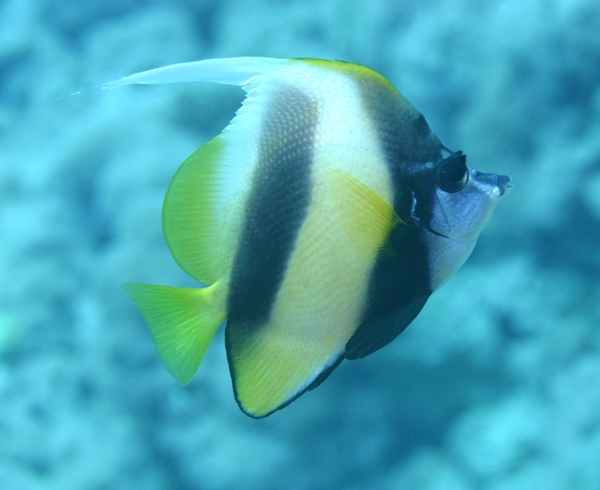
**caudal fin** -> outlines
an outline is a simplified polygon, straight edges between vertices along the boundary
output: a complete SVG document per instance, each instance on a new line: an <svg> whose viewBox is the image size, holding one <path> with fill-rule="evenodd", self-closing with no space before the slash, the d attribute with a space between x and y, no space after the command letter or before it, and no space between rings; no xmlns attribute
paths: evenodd
<svg viewBox="0 0 600 490"><path fill-rule="evenodd" d="M225 319L225 314L220 307L219 301L215 299L216 284L206 288L190 289L134 283L129 283L122 286L141 314L145 321L160 357L170 374L183 386L191 381L218 327Z"/></svg>

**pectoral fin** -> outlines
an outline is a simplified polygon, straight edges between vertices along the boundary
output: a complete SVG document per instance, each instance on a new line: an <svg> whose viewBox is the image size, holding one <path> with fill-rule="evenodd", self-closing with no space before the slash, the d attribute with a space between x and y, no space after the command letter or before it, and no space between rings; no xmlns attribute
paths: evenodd
<svg viewBox="0 0 600 490"><path fill-rule="evenodd" d="M341 206L346 207L346 212L342 213L342 218L351 228L350 232L356 237L371 237L380 241L378 252L379 258L392 258L395 254L389 240L390 234L394 227L400 224L406 224L385 200L361 181L345 170L339 169L331 169L331 175L332 187L343 202ZM381 236L385 237L381 242Z"/></svg>

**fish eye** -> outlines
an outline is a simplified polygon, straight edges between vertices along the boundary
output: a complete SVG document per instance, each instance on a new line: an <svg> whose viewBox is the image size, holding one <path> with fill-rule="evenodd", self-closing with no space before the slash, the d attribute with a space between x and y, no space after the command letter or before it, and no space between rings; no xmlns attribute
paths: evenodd
<svg viewBox="0 0 600 490"><path fill-rule="evenodd" d="M467 183L469 178L469 173L466 164L466 155L463 155L460 151L455 154L443 160L438 167L436 173L436 177L438 185L443 190L450 193L454 193L463 189Z"/></svg>

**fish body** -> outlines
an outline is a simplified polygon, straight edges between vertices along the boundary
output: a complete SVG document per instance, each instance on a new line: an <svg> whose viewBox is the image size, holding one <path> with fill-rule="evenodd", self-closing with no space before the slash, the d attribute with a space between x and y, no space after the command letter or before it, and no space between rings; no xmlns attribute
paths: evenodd
<svg viewBox="0 0 600 490"><path fill-rule="evenodd" d="M508 177L481 173L466 165L466 156L443 147L422 116L383 76L359 64L310 59L230 58L179 64L139 73L105 85L107 89L134 83L213 82L242 86L248 95L231 123L184 162L169 185L163 208L163 229L170 251L181 268L205 286L193 289L137 284L123 286L142 314L166 368L182 385L190 382L218 326L226 320L225 341L236 401L245 413L256 418L267 416L321 383L343 359L362 358L389 343L411 323L430 297L468 258L496 203L510 186Z"/></svg>

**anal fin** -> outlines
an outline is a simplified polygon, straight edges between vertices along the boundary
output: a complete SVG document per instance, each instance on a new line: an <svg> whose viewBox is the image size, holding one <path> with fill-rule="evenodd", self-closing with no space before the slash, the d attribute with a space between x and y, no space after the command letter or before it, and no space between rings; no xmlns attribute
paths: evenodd
<svg viewBox="0 0 600 490"><path fill-rule="evenodd" d="M323 383L330 375L341 363L345 358L343 354L338 357L338 358L335 362L321 372L313 381L307 388L307 391L311 391L315 389Z"/></svg>
<svg viewBox="0 0 600 490"><path fill-rule="evenodd" d="M293 334L289 335L268 324L252 325L229 318L225 334L228 359L236 401L243 412L254 418L263 418L285 407L309 390L319 385L339 364L343 359L343 346L335 352L326 346L312 344L312 348L305 343L306 339L301 339Z"/></svg>

